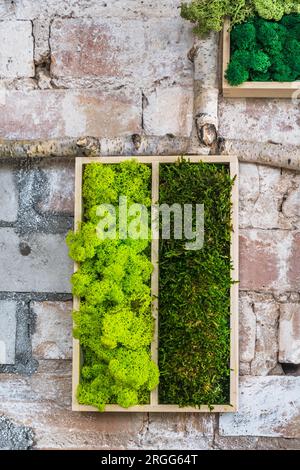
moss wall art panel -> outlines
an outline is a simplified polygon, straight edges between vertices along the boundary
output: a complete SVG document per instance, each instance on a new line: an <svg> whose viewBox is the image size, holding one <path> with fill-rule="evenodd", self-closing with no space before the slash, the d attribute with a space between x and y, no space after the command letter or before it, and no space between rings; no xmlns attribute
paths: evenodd
<svg viewBox="0 0 300 470"><path fill-rule="evenodd" d="M147 411L213 411L216 406L230 407L232 386L232 307L233 303L232 216L232 193L235 182L228 157L226 162L219 163L218 157L202 157L208 161L203 163L200 157L188 157L191 161L177 157L143 157L133 159L124 157L93 159L81 158L77 165L76 230L68 234L67 240L70 255L76 264L72 282L74 298L74 354L73 368L75 409L81 411L118 411L122 410ZM153 210L160 214L159 222L155 220L160 239L153 237ZM158 313L156 298L155 281L158 287ZM160 198L154 201L154 194Z"/></svg>

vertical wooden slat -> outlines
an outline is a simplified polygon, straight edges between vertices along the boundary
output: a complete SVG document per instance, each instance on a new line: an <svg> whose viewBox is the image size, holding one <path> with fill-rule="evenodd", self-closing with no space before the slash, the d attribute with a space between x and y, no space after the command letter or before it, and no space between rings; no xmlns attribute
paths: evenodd
<svg viewBox="0 0 300 470"><path fill-rule="evenodd" d="M239 315L238 311L239 307L239 286L237 282L231 286L231 318L230 322L231 330L230 366L231 367L230 380L230 403L233 407L233 411L237 411L238 405L238 394L239 372ZM232 278L235 282L239 280L239 239L238 235L239 231L238 220L238 201L239 197L238 190L239 167L237 158L233 157L232 161L230 164L230 174L232 178L235 177L235 183L232 190L232 194L231 198L232 202L232 224L233 230L231 242L231 258L233 265L232 274Z"/></svg>
<svg viewBox="0 0 300 470"><path fill-rule="evenodd" d="M79 340L74 338L73 339L73 358L72 381L72 407L73 411L80 411L80 406L77 400L77 390L79 383L80 379L81 361L81 354ZM75 202L74 225L74 230L77 231L80 223L82 219L82 182L83 162L81 158L77 158L75 164ZM74 296L73 299L73 311L79 311L80 300L78 297ZM78 263L74 263L74 272L78 271Z"/></svg>
<svg viewBox="0 0 300 470"><path fill-rule="evenodd" d="M154 335L151 347L152 360L158 365L158 304L159 282L159 267L158 263L159 259L159 215L158 211L159 193L159 162L152 162L152 199L151 222L151 233L152 237L151 246L151 259L153 266L153 270L151 279L152 307L152 314L155 320L155 326ZM151 405L158 405L158 388L157 388L151 392L151 397L150 401Z"/></svg>

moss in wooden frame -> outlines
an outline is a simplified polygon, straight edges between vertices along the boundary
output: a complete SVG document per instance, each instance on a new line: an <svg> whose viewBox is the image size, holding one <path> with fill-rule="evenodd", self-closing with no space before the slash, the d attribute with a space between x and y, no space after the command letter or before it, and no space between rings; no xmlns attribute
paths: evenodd
<svg viewBox="0 0 300 470"><path fill-rule="evenodd" d="M186 250L185 240L172 238L160 241L159 259L159 367L161 375L159 389L159 403L198 407L202 405L221 405L230 403L230 289L232 284L231 273L232 264L230 251L232 226L231 221L231 193L234 181L230 176L228 166L222 164L192 163L182 161L176 164L160 164L160 204L196 204L200 203L204 205L204 244L201 250Z"/></svg>
<svg viewBox="0 0 300 470"><path fill-rule="evenodd" d="M83 352L84 362L81 372L81 378L77 393L78 403L95 406L102 412L107 404L117 404L125 408L135 405L149 403L150 393L158 384L159 376L158 368L151 359L150 347L153 335L154 325L151 309L151 295L150 282L152 267L150 260L150 239L137 239L117 237L100 237L96 229L103 214L98 211L100 206L116 205L120 195L127 197L127 203L142 204L148 208L151 204L151 169L146 165L132 160L115 165L104 165L100 163L92 163L85 166L83 178L83 221L76 233L69 233L67 240L71 257L81 265L72 278L73 294L80 297L80 309L73 314L75 325L74 336L79 339Z"/></svg>
<svg viewBox="0 0 300 470"><path fill-rule="evenodd" d="M225 76L228 82L232 86L237 86L247 81L258 82L292 82L300 80L300 14L293 14L291 15L285 15L279 22L271 21L256 17L244 23L234 26L231 32L231 42L230 61Z"/></svg>

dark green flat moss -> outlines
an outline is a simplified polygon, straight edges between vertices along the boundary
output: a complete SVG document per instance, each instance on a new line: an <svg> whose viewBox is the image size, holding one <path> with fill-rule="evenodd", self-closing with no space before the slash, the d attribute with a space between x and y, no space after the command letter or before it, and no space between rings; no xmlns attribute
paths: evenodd
<svg viewBox="0 0 300 470"><path fill-rule="evenodd" d="M161 240L159 254L160 259L159 292L159 367L160 371L159 402L163 404L177 404L181 406L197 406L229 403L230 311L231 262L230 257L231 222L231 206L230 197L233 184L226 165L198 164L182 162L178 164L166 164L160 166L160 203L173 204L204 204L205 218L205 233L203 249L196 251L186 250L185 245L186 240Z"/></svg>

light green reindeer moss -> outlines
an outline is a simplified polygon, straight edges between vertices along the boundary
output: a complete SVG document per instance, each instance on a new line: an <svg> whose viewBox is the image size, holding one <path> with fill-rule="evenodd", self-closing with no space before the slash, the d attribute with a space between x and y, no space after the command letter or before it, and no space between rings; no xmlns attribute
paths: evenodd
<svg viewBox="0 0 300 470"><path fill-rule="evenodd" d="M152 340L154 324L151 312L151 298L150 281L152 266L149 260L150 248L150 240L136 239L104 239L97 236L96 227L98 223L97 208L100 204L118 204L119 196L127 196L128 204L139 203L149 208L151 204L151 169L146 165L131 161L115 165L104 165L96 163L86 165L83 178L83 221L78 232L68 234L67 239L70 255L76 261L80 263L80 268L72 277L73 294L81 298L79 311L73 313L75 325L74 336L79 339L84 354L84 365L81 372L81 380L78 390L78 403L96 406L101 411L105 410L105 405L115 403L126 408L139 404L147 403L149 399L149 392L157 386L159 379L158 367L151 361L150 346Z"/></svg>

